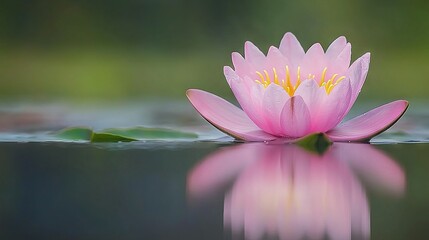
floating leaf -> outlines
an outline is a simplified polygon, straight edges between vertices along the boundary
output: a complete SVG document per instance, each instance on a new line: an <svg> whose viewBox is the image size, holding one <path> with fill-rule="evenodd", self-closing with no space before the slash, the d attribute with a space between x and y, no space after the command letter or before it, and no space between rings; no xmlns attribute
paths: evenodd
<svg viewBox="0 0 429 240"><path fill-rule="evenodd" d="M170 129L160 128L150 128L144 127L138 126L140 127L126 128L118 128L106 129L101 132L106 133L122 136L128 138L143 139L167 139L190 138L196 138L199 136L194 133L184 132Z"/></svg>
<svg viewBox="0 0 429 240"><path fill-rule="evenodd" d="M95 142L126 142L142 140L159 139L169 139L192 138L196 138L199 136L193 133L183 132L170 129L156 128L137 127L131 128L115 128L107 129L97 132L96 132L89 128L83 127L72 127L61 130L53 135L60 140L84 141Z"/></svg>
<svg viewBox="0 0 429 240"><path fill-rule="evenodd" d="M69 127L71 128L66 128L54 134L57 138L65 140L82 141L90 141L93 133L92 129L84 127Z"/></svg>

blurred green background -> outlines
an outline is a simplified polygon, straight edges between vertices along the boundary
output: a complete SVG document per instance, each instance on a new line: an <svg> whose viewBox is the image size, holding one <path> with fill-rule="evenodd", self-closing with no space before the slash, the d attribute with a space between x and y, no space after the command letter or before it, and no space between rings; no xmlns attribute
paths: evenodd
<svg viewBox="0 0 429 240"><path fill-rule="evenodd" d="M369 75L361 96L370 99L427 99L429 68L429 1L379 1L363 0L343 1L339 0L325 1L264 1L214 0L92 0L3 0L0 4L0 95L3 100L13 99L42 101L55 99L70 101L110 101L149 98L183 98L187 88L202 88L226 97L233 97L222 74L222 66L231 64L230 55L232 51L243 52L243 43L250 39L265 52L270 45L277 45L285 32L290 31L296 35L306 50L313 42L320 42L326 48L333 39L344 34L353 45L353 60L369 50L373 54Z"/></svg>

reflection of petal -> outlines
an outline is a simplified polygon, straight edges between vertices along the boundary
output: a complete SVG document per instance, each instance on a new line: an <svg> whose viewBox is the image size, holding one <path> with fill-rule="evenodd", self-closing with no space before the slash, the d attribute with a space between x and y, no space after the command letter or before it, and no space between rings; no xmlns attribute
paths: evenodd
<svg viewBox="0 0 429 240"><path fill-rule="evenodd" d="M243 144L233 147L222 149L210 155L203 161L196 166L194 168L188 175L187 186L188 193L191 198L201 198L205 195L214 192L230 181L237 177L240 172L248 165L259 158L260 154L257 152L257 148L253 148L254 144L248 143L250 144Z"/></svg>
<svg viewBox="0 0 429 240"><path fill-rule="evenodd" d="M233 233L240 234L244 229L245 239L259 239L265 236L277 236L281 239L299 239L303 238L320 239L327 235L330 239L349 239L353 236L369 237L370 221L369 209L365 192L353 171L354 169L366 178L372 177L369 182L388 189L398 193L404 189L405 181L403 171L392 160L369 145L351 144L335 144L322 155L307 152L295 145L268 145L260 144L243 144L223 149L216 153L211 155L191 171L188 177L188 189L191 196L202 196L218 190L222 186L236 178L232 188L225 194L224 211L224 224L231 229Z"/></svg>
<svg viewBox="0 0 429 240"><path fill-rule="evenodd" d="M340 161L346 161L349 166L359 174L361 175L363 179L369 182L371 186L376 187L393 194L400 195L404 192L406 183L405 174L402 168L388 156L382 152L367 144L334 143L333 148L337 149L334 151Z"/></svg>

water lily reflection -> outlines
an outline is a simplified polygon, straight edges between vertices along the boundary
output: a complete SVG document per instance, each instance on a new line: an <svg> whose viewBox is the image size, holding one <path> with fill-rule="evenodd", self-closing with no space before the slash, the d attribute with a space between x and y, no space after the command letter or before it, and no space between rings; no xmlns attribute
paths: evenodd
<svg viewBox="0 0 429 240"><path fill-rule="evenodd" d="M331 239L349 239L355 236L367 238L370 232L370 217L368 203L364 189L357 176L368 182L370 186L385 190L396 195L400 194L404 191L405 183L405 178L403 170L387 156L369 145L357 144L335 144L322 155L306 151L296 145L267 145L259 144L244 144L223 149L207 157L188 174L188 192L191 198L200 198L209 196L218 192L232 182L234 182L225 195L224 208L224 224L235 234L241 235L244 231L245 239L260 239L266 236L273 236L282 239L322 239L327 236Z"/></svg>

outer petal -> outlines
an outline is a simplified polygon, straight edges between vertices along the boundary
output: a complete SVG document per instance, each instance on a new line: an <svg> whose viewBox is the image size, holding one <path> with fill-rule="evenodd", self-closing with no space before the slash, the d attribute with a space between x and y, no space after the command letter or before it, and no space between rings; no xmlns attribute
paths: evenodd
<svg viewBox="0 0 429 240"><path fill-rule="evenodd" d="M301 137L305 135L309 132L311 126L310 115L309 111L304 101L301 96L294 96L287 101L284 105L281 115L280 120L282 131L284 136L295 137Z"/></svg>
<svg viewBox="0 0 429 240"><path fill-rule="evenodd" d="M280 43L279 49L283 54L286 57L290 60L293 68L296 68L305 54L305 53L301 45L297 39L292 33L289 32L285 34Z"/></svg>
<svg viewBox="0 0 429 240"><path fill-rule="evenodd" d="M351 83L352 94L349 105L348 110L350 110L357 98L365 81L368 72L370 60L370 53L366 53L361 57L354 62L350 67L347 75L349 76Z"/></svg>
<svg viewBox="0 0 429 240"><path fill-rule="evenodd" d="M398 100L381 106L361 115L341 124L335 128L327 132L329 138L334 141L369 141L373 137L382 132L391 126L403 115L406 110L408 106L408 102L404 100Z"/></svg>
<svg viewBox="0 0 429 240"><path fill-rule="evenodd" d="M243 111L220 97L204 91L195 89L189 89L187 93L188 98L199 113L210 123L220 130L236 138L249 141L262 141L275 139L275 137L264 132L257 127Z"/></svg>

